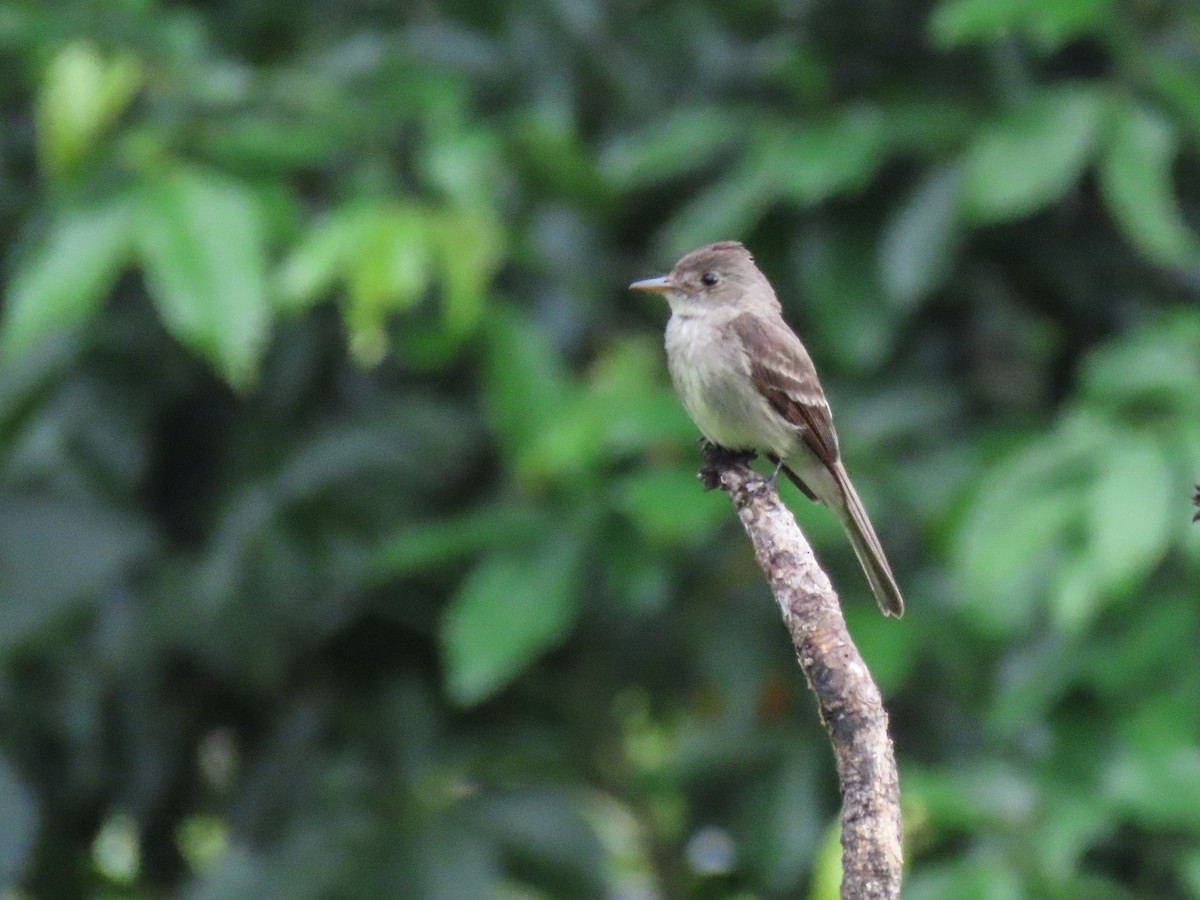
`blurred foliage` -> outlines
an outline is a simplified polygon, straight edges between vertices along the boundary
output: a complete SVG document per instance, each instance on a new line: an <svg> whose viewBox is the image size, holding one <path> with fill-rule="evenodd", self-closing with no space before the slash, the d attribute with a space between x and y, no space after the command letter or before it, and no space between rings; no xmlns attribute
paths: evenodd
<svg viewBox="0 0 1200 900"><path fill-rule="evenodd" d="M841 590L852 629L887 695L903 777L910 898L1200 897L1200 535L1189 524L1189 491L1200 465L1200 12L1183 2L944 0L931 4L740 0L439 2L10 0L0 11L0 227L4 248L0 391L0 897L246 898L834 897L837 888L836 783L827 745L775 611L724 498L699 491L693 430L668 389L658 340L666 313L623 289L703 241L738 237L752 246L821 367L851 469L882 532L911 609L899 623L881 619L831 515L789 496Z"/></svg>

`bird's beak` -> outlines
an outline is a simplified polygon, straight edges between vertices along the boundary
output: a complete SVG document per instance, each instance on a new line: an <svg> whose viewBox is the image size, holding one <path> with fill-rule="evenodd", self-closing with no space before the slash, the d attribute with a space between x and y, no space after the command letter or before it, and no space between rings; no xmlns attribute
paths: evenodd
<svg viewBox="0 0 1200 900"><path fill-rule="evenodd" d="M669 293L675 289L674 285L669 276L662 276L637 281L629 285L630 289L658 293Z"/></svg>

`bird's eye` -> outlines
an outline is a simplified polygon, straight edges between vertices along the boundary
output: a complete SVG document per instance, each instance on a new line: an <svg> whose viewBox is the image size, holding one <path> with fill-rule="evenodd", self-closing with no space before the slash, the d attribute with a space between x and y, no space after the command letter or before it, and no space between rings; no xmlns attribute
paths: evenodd
<svg viewBox="0 0 1200 900"><path fill-rule="evenodd" d="M706 286L712 286L716 284L718 280L718 278L716 274L712 272L705 272L701 277L701 282Z"/></svg>

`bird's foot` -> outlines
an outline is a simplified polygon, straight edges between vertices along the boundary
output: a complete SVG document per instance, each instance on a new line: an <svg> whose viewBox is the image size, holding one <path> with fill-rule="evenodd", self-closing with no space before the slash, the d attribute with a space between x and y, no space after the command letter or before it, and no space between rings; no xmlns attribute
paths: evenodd
<svg viewBox="0 0 1200 900"><path fill-rule="evenodd" d="M719 446L701 437L701 455L703 462L699 477L706 491L711 491L720 487L720 470L731 465L746 464L755 459L757 454L752 450L735 450Z"/></svg>
<svg viewBox="0 0 1200 900"><path fill-rule="evenodd" d="M784 465L784 461L780 458L775 460L776 464L770 478L770 483L771 487L777 489L778 487L778 477Z"/></svg>

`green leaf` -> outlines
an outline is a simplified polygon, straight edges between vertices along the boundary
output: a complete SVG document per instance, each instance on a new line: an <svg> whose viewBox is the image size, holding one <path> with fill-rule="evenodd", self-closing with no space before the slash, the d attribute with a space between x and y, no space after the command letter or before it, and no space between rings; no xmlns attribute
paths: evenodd
<svg viewBox="0 0 1200 900"><path fill-rule="evenodd" d="M879 247L879 267L882 284L891 298L901 307L908 308L939 286L948 275L954 263L962 236L959 215L961 188L961 170L955 166L942 166L931 171L908 197L894 210L884 228Z"/></svg>
<svg viewBox="0 0 1200 900"><path fill-rule="evenodd" d="M939 47L949 49L977 40L991 40L1003 35L1021 21L1029 7L1031 0L944 0L934 10L929 20L929 29L934 44Z"/></svg>
<svg viewBox="0 0 1200 900"><path fill-rule="evenodd" d="M484 400L493 426L509 454L518 457L557 419L574 393L563 363L546 337L531 321L513 312L494 315L489 321L484 376Z"/></svg>
<svg viewBox="0 0 1200 900"><path fill-rule="evenodd" d="M61 177L74 172L102 134L131 101L141 82L142 74L140 63L127 53L106 61L94 45L85 41L75 41L62 48L47 68L37 101L36 118L39 157L42 167L52 176Z"/></svg>
<svg viewBox="0 0 1200 900"><path fill-rule="evenodd" d="M418 366L434 368L442 366L481 323L487 303L487 291L504 255L504 229L490 215L463 210L447 210L431 217L429 237L433 260L433 273L440 292L437 324L424 330L405 329L401 336L405 358Z"/></svg>
<svg viewBox="0 0 1200 900"><path fill-rule="evenodd" d="M492 203L502 182L503 167L501 163L502 153L499 143L499 132L489 127L465 127L448 117L431 121L421 149L420 165L428 183L459 208L471 208Z"/></svg>
<svg viewBox="0 0 1200 900"><path fill-rule="evenodd" d="M234 387L244 387L252 380L266 338L270 314L266 283L265 239L255 196L240 184L208 171L177 169L147 184L138 213L138 244L150 293L168 329L178 340L207 358Z"/></svg>
<svg viewBox="0 0 1200 900"><path fill-rule="evenodd" d="M1054 583L1050 591L1050 607L1053 622L1059 632L1075 634L1083 630L1094 618L1104 599L1103 577L1094 567L1094 561L1090 553L1084 553L1062 561L1058 566L1053 577Z"/></svg>
<svg viewBox="0 0 1200 900"><path fill-rule="evenodd" d="M615 504L632 519L643 533L652 540L665 543L676 543L698 539L712 532L729 514L728 502L716 492L705 492L698 481L695 465L682 469L648 469L634 473L615 486Z"/></svg>
<svg viewBox="0 0 1200 900"><path fill-rule="evenodd" d="M852 106L840 116L826 121L815 121L767 136L756 153L752 154L753 165L773 174L780 197L807 206L820 202L841 193L856 191L865 186L883 161L885 145L885 119L880 110L865 106Z"/></svg>
<svg viewBox="0 0 1200 900"><path fill-rule="evenodd" d="M592 400L592 407L599 421L604 447L612 453L629 453L663 445L693 445L698 432L668 384L661 337L643 334L611 341L600 353L590 367L586 392Z"/></svg>
<svg viewBox="0 0 1200 900"><path fill-rule="evenodd" d="M1056 49L1069 40L1095 29L1104 22L1112 0L1055 0L1049 3L1038 0L946 0L935 9L930 21L930 31L935 45L950 49L974 42L992 41L1003 37L1011 31L1020 31L1029 36L1041 50L1048 51Z"/></svg>
<svg viewBox="0 0 1200 900"><path fill-rule="evenodd" d="M558 534L547 538L545 543L526 554L506 553L489 556L474 568L451 600L442 625L442 644L448 691L453 699L462 705L478 704L509 684L543 653L560 642L567 635L577 616L580 600L581 551L578 544L571 536Z"/></svg>
<svg viewBox="0 0 1200 900"><path fill-rule="evenodd" d="M1113 0L1056 0L1052 2L1029 1L1029 13L1026 20L1026 30L1043 51L1057 50L1069 41L1096 32L1108 23L1112 14Z"/></svg>
<svg viewBox="0 0 1200 900"><path fill-rule="evenodd" d="M1021 872L1015 867L988 859L968 859L951 862L936 862L924 867L905 882L904 900L943 900L947 898L970 898L974 900L1024 900L1031 895L1021 879Z"/></svg>
<svg viewBox="0 0 1200 900"><path fill-rule="evenodd" d="M802 126L771 124L749 135L744 157L711 186L697 195L668 225L659 244L664 256L677 255L705 242L747 234L776 202L788 201L807 207L839 194L858 190L867 184L884 159L886 131L884 115L877 108L855 105L836 118L807 122Z"/></svg>
<svg viewBox="0 0 1200 900"><path fill-rule="evenodd" d="M985 223L1003 221L1024 217L1058 201L1077 183L1090 159L1105 110L1103 98L1097 91L1081 87L1066 87L1046 91L983 130L967 152L964 162L963 209L974 221Z"/></svg>
<svg viewBox="0 0 1200 900"><path fill-rule="evenodd" d="M1080 518L1083 499L1078 488L1094 457L1110 435L1106 421L1081 415L998 463L982 481L955 536L952 558L964 605L971 613L973 623L994 634L1004 634L1028 625L1041 605L1048 586L1048 572L1054 572L1065 554L1067 529Z"/></svg>
<svg viewBox="0 0 1200 900"><path fill-rule="evenodd" d="M504 230L497 221L487 215L463 211L447 211L437 218L432 233L442 290L441 305L441 318L447 333L458 339L468 333L478 324L485 306L486 292L504 256Z"/></svg>
<svg viewBox="0 0 1200 900"><path fill-rule="evenodd" d="M1200 310L1180 309L1171 314L1158 317L1094 350L1085 361L1081 380L1083 397L1096 406L1116 407L1127 406L1130 410L1169 409L1185 413L1200 407Z"/></svg>
<svg viewBox="0 0 1200 900"><path fill-rule="evenodd" d="M597 473L602 467L608 451L604 444L605 418L610 406L594 393L587 391L572 391L570 401L561 408L560 414L545 423L533 441L524 449L518 460L518 469L525 476L540 482L577 478L587 473Z"/></svg>
<svg viewBox="0 0 1200 900"><path fill-rule="evenodd" d="M380 543L371 564L379 576L392 577L408 575L423 570L459 562L482 551L526 545L547 527L548 513L531 507L497 503L438 521L409 524L400 532Z"/></svg>
<svg viewBox="0 0 1200 900"><path fill-rule="evenodd" d="M287 255L277 274L278 288L278 308L287 311L304 311L346 277L347 264L362 240L368 222L359 209L349 208L338 210L318 220Z"/></svg>
<svg viewBox="0 0 1200 900"><path fill-rule="evenodd" d="M369 212L348 265L349 303L345 313L352 351L361 364L376 365L387 351L386 324L391 313L410 307L420 298L429 285L431 258L429 218L425 211L411 204L391 203Z"/></svg>
<svg viewBox="0 0 1200 900"><path fill-rule="evenodd" d="M38 810L37 799L33 792L21 779L6 757L0 756L0 884L11 885L18 883L27 865L37 832L38 824Z"/></svg>
<svg viewBox="0 0 1200 900"><path fill-rule="evenodd" d="M17 267L8 293L0 345L5 356L12 357L26 353L51 333L81 324L97 310L106 298L122 268L129 261L132 239L131 207L125 198L118 198L98 207L64 212L51 226L47 235Z"/></svg>
<svg viewBox="0 0 1200 900"><path fill-rule="evenodd" d="M604 175L619 188L628 189L650 185L693 172L711 162L737 141L737 131L729 127L730 113L718 107L681 108L637 133L622 136L608 145L600 155L600 168Z"/></svg>
<svg viewBox="0 0 1200 900"><path fill-rule="evenodd" d="M1193 799L1200 794L1200 749L1196 745L1194 735L1179 733L1191 729L1160 720L1152 709L1148 714L1142 712L1127 720L1125 731L1136 735L1116 756L1105 775L1104 792L1122 816L1144 827L1177 830L1200 837L1200 809Z"/></svg>
<svg viewBox="0 0 1200 900"><path fill-rule="evenodd" d="M1176 487L1175 473L1159 442L1152 434L1127 428L1115 429L1097 459L1099 469L1088 500L1089 563L1104 587L1123 591L1145 576L1163 557L1171 545L1178 508L1172 497Z"/></svg>
<svg viewBox="0 0 1200 900"><path fill-rule="evenodd" d="M1158 113L1140 105L1123 108L1117 116L1100 167L1100 184L1107 207L1128 240L1150 260L1166 266L1193 267L1200 263L1200 243L1185 221L1171 181L1171 167L1180 143L1172 126Z"/></svg>
<svg viewBox="0 0 1200 900"><path fill-rule="evenodd" d="M1116 826L1107 804L1095 794L1080 796L1078 792L1070 789L1060 794L1044 797L1042 819L1036 851L1046 872L1056 879L1067 879L1079 871L1082 856ZM1087 892L1079 892L1074 896L1093 896Z"/></svg>
<svg viewBox="0 0 1200 900"><path fill-rule="evenodd" d="M1200 134L1200 74L1191 55L1153 54L1145 58L1146 73L1153 86L1153 91L1168 101L1170 106L1182 113L1184 122L1193 137Z"/></svg>

